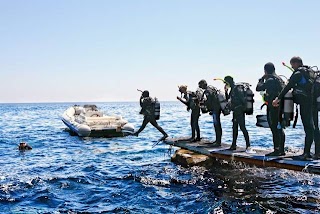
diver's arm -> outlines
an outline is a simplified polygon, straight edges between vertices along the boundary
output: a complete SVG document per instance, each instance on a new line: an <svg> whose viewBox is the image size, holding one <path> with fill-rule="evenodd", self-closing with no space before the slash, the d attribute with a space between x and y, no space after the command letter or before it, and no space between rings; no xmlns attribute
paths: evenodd
<svg viewBox="0 0 320 214"><path fill-rule="evenodd" d="M231 91L231 89L229 93L228 94L228 90L225 90L225 94L226 100L229 100L230 99Z"/></svg>
<svg viewBox="0 0 320 214"><path fill-rule="evenodd" d="M272 104L274 107L278 107L280 102L288 91L292 88L301 80L302 76L303 75L299 72L297 72L295 71L291 76L288 83L282 90L276 98L272 101Z"/></svg>
<svg viewBox="0 0 320 214"><path fill-rule="evenodd" d="M178 97L177 98L178 100L184 104L188 106L188 101L183 99L184 98Z"/></svg>
<svg viewBox="0 0 320 214"><path fill-rule="evenodd" d="M302 76L303 75L299 72L294 72L291 76L288 83L279 94L277 98L278 98L278 100L284 99L283 98L288 91L292 88L301 80Z"/></svg>
<svg viewBox="0 0 320 214"><path fill-rule="evenodd" d="M256 91L265 91L266 89L266 85L265 87L266 84L264 80L264 77L260 78L258 83L256 87Z"/></svg>

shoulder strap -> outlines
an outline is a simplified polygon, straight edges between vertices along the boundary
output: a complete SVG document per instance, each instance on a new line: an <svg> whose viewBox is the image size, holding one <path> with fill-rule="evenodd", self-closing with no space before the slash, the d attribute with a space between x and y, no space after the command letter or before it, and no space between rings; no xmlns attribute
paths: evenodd
<svg viewBox="0 0 320 214"><path fill-rule="evenodd" d="M216 94L218 89L211 85L210 84L207 88L211 89L213 93L215 93Z"/></svg>
<svg viewBox="0 0 320 214"><path fill-rule="evenodd" d="M270 77L277 81L279 84L282 89L285 85L285 83L281 77L277 75L271 75Z"/></svg>

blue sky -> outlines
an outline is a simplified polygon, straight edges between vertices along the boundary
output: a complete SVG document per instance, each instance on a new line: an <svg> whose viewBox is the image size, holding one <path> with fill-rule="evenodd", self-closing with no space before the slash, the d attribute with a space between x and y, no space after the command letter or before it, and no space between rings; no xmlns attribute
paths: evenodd
<svg viewBox="0 0 320 214"><path fill-rule="evenodd" d="M156 96L161 100L174 100L178 94L177 85L187 84L190 90L196 90L199 79L206 79L208 83L223 89L223 84L211 79L231 74L238 82L243 81L251 83L255 89L257 81L263 74L263 65L271 60L276 66L277 73L290 76L290 71L281 65L282 60L288 62L291 57L297 55L302 57L305 64L320 65L320 34L319 15L320 1L276 0L263 1L249 0L236 1L194 0L94 0L90 1L74 0L0 0L0 102L21 102L136 101L140 95L136 89L148 89L152 96Z"/></svg>

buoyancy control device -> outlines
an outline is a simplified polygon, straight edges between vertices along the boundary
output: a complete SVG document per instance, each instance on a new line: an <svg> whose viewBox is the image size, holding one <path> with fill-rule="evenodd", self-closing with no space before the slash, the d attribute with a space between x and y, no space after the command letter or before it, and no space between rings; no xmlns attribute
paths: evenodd
<svg viewBox="0 0 320 214"><path fill-rule="evenodd" d="M228 101L225 96L225 95L222 91L218 90L217 93L217 97L219 101L222 112L225 115L229 115L231 110L230 109L230 104L229 106Z"/></svg>
<svg viewBox="0 0 320 214"><path fill-rule="evenodd" d="M241 82L243 83L238 83L237 82L236 87L240 87L239 86L243 88L244 95L246 104L245 109L245 113L248 115L252 115L253 113L254 94L252 90L250 88L251 85L248 83L247 83Z"/></svg>
<svg viewBox="0 0 320 214"><path fill-rule="evenodd" d="M309 99L310 99L312 94L313 94L317 77L317 72L314 68L317 66L309 67L311 66L300 66L297 71L301 73L302 77L301 79L293 89L293 98L295 103L300 104L304 103L305 102Z"/></svg>
<svg viewBox="0 0 320 214"><path fill-rule="evenodd" d="M313 94L315 99L314 100L315 103L318 111L320 111L320 70L319 72L318 68L317 66L316 77L316 78L314 82Z"/></svg>

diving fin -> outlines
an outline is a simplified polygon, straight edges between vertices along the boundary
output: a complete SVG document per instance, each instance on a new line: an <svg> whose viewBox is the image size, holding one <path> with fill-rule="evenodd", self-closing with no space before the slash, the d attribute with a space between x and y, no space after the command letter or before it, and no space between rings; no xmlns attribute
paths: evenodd
<svg viewBox="0 0 320 214"><path fill-rule="evenodd" d="M153 144L152 148L159 144L159 143L164 140L169 136L166 135L162 137L157 141L157 142Z"/></svg>

